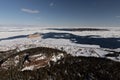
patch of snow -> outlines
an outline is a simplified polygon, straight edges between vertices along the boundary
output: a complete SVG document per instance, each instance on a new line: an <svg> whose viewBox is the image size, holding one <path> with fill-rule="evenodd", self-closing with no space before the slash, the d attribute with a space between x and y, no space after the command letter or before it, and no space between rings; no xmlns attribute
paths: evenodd
<svg viewBox="0 0 120 80"><path fill-rule="evenodd" d="M51 61L57 62L59 60L63 57L65 56L62 54L58 54L56 57L55 55L53 56L52 57Z"/></svg>
<svg viewBox="0 0 120 80"><path fill-rule="evenodd" d="M46 57L47 56L42 56L36 59L37 60L45 59Z"/></svg>
<svg viewBox="0 0 120 80"><path fill-rule="evenodd" d="M27 66L20 71L30 70L33 70L34 69L34 65L30 66Z"/></svg>
<svg viewBox="0 0 120 80"><path fill-rule="evenodd" d="M14 61L16 66L17 66L17 65L19 62L19 56L16 56Z"/></svg>
<svg viewBox="0 0 120 80"><path fill-rule="evenodd" d="M118 57L106 57L109 59L120 62L120 56Z"/></svg>
<svg viewBox="0 0 120 80"><path fill-rule="evenodd" d="M41 57L43 55L41 54L36 54L38 55L34 55L31 57Z"/></svg>

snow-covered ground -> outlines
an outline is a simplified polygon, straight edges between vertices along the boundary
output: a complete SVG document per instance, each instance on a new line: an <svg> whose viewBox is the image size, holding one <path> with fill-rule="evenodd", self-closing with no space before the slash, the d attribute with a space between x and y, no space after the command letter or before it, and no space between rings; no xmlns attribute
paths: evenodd
<svg viewBox="0 0 120 80"><path fill-rule="evenodd" d="M59 33L68 33L73 34L79 36L88 36L95 35L92 37L98 36L102 38L120 38L120 28L106 28L110 30L108 31L81 31L83 32L77 31L67 31L51 30L47 29L49 28L33 27L21 27L23 28L17 27L0 27L0 51L4 51L12 49L19 48L21 50L28 49L26 48L39 47L48 47L55 48L66 51L68 54L72 54L74 56L89 56L102 57L106 57L104 56L110 52L105 51L104 48L100 48L100 46L98 45L81 44L74 43L68 39L60 39L48 38L46 39L42 38L42 36L34 38L22 37L18 38L14 38L16 36L24 35L28 36L26 35L32 34L37 32L38 33L43 33L41 34L46 33L52 32ZM108 57L108 58L113 60L120 61L120 56L116 57ZM120 51L120 48L115 48L117 49L113 49L116 51ZM10 37L14 37L12 38ZM120 41L119 39L118 41Z"/></svg>
<svg viewBox="0 0 120 80"><path fill-rule="evenodd" d="M95 35L107 38L108 37L112 37L116 38L114 37L120 38L120 28L118 27L111 28L107 27L103 29L107 29L111 31L101 31L103 32L99 31L81 31L83 32L79 31L64 31L54 30L50 29L50 31L48 28L40 27L20 27L22 28L16 27L0 27L0 38L5 38L13 36L21 35L25 35L32 34L37 32L42 33L54 32L58 32L59 34L59 32L66 33L70 33L81 36ZM99 29L101 29L100 27Z"/></svg>

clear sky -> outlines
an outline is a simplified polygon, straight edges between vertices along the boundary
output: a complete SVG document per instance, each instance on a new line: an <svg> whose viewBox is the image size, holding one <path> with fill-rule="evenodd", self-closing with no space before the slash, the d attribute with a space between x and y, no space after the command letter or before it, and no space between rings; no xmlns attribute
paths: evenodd
<svg viewBox="0 0 120 80"><path fill-rule="evenodd" d="M15 24L19 25L32 25L51 26L120 26L120 0L0 0L0 24L3 25Z"/></svg>

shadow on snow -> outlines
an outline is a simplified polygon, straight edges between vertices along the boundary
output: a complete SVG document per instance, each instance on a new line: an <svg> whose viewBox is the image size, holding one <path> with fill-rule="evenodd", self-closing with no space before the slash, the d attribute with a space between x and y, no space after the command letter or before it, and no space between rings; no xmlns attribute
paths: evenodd
<svg viewBox="0 0 120 80"><path fill-rule="evenodd" d="M43 35L44 40L45 39L47 38L62 39L68 39L74 43L81 44L87 44L94 45L98 45L103 48L120 48L120 41L117 40L120 40L120 38L100 38L101 37L93 35L89 36L79 36L67 33L59 33L49 32L51 33L47 33ZM93 38L95 37L99 37L99 38Z"/></svg>

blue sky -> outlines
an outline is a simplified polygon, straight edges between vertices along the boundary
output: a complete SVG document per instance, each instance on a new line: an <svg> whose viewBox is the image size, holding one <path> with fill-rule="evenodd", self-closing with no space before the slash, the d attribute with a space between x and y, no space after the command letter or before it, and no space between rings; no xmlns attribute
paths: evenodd
<svg viewBox="0 0 120 80"><path fill-rule="evenodd" d="M9 25L13 24L18 25L31 25L50 26L120 26L120 0L0 0L0 24L3 25Z"/></svg>

